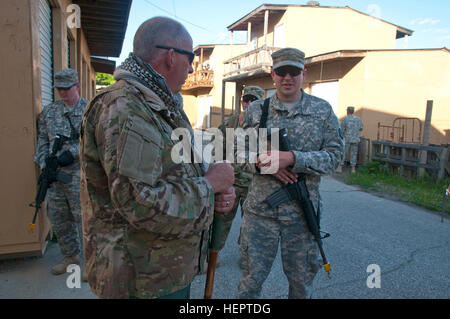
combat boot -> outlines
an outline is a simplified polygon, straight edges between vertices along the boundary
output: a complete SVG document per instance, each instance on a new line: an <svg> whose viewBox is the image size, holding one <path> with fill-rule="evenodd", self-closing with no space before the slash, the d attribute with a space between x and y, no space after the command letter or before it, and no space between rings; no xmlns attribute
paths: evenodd
<svg viewBox="0 0 450 319"><path fill-rule="evenodd" d="M336 173L342 173L342 167L340 164L336 170Z"/></svg>
<svg viewBox="0 0 450 319"><path fill-rule="evenodd" d="M351 171L352 175L354 173L356 173L356 167L354 166L351 167Z"/></svg>
<svg viewBox="0 0 450 319"><path fill-rule="evenodd" d="M73 256L67 256L59 263L52 268L51 273L54 275L60 275L66 273L68 265L75 264L79 265L80 264L80 260L77 254Z"/></svg>

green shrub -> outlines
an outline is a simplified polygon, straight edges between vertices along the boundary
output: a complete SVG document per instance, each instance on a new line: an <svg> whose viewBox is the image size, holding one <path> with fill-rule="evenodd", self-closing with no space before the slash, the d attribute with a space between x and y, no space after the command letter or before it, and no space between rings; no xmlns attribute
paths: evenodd
<svg viewBox="0 0 450 319"><path fill-rule="evenodd" d="M425 208L436 211L442 211L443 200L446 188L450 185L450 179L447 178L437 183L426 173L422 178L416 178L410 179L390 173L387 167L383 163L376 161L371 161L358 169L357 173L346 175L345 179L348 184L355 184L360 186L364 189L392 196L401 201L412 203ZM450 199L445 211L450 214Z"/></svg>

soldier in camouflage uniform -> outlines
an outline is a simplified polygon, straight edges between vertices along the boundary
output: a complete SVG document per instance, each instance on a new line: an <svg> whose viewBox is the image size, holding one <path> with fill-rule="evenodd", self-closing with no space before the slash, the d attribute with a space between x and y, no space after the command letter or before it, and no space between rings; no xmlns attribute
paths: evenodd
<svg viewBox="0 0 450 319"><path fill-rule="evenodd" d="M235 165L235 181L234 185L236 196L235 203L230 213L225 216L224 221L224 227L222 231L222 238L220 248L221 250L224 246L232 225L232 221L236 214L239 204L241 207L241 218L243 214L243 210L242 208L248 192L248 188L250 184L253 174L244 170L240 170ZM243 91L242 100L242 105L243 111L238 114L234 114L223 124L219 127L224 137L224 143L226 140L226 129L229 128L235 129L239 127L243 127L245 119L244 116L244 112L250 103L263 98L264 96L264 90L257 86L246 86ZM242 263L242 249L240 248L238 262L240 266ZM241 235L238 239L238 244L240 244Z"/></svg>
<svg viewBox="0 0 450 319"><path fill-rule="evenodd" d="M356 167L356 163L358 148L358 144L360 141L359 134L363 129L363 125L359 117L353 115L354 111L354 107L349 106L347 109L347 116L341 120L341 128L343 133L345 144L345 151L341 165L337 170L337 172L342 172L342 167L344 163L346 155L349 154L351 170L352 174L356 172L355 165Z"/></svg>
<svg viewBox="0 0 450 319"><path fill-rule="evenodd" d="M270 153L260 153L256 166L247 164L255 173L245 202L242 233L247 257L238 288L237 298L255 298L259 297L262 286L269 273L280 241L283 269L289 283L289 298L310 298L314 278L320 266L317 244L308 228L301 207L294 201L285 202L273 210L265 201L267 197L279 189L285 184L297 181L297 173L305 173L307 185L312 203L317 211L322 206L319 193L320 176L332 173L340 163L343 151L343 140L338 121L330 105L327 101L305 93L301 88L304 72L304 53L299 50L291 48L285 48L272 53L273 67L272 75L277 91L270 99L266 124L267 129L284 128L288 130L288 140L292 152L282 152L274 150ZM264 101L256 101L249 106L246 112L245 129L259 128ZM278 168L269 174L267 168L273 167L277 158Z"/></svg>
<svg viewBox="0 0 450 319"><path fill-rule="evenodd" d="M116 83L99 93L85 110L82 126L80 151L81 165L81 192L86 265L89 283L94 293L103 298L189 298L191 282L205 259L209 235L208 230L213 218L214 210L227 213L234 205L234 171L230 164L218 163L211 165L206 173L202 164L179 162L172 158L172 151L177 142L172 139L176 129L182 129L188 142L192 142L193 132L185 113L180 106L180 90L189 73L194 72L191 65L194 57L191 36L180 23L168 18L157 17L144 22L135 34L134 51L115 72Z"/></svg>
<svg viewBox="0 0 450 319"><path fill-rule="evenodd" d="M45 106L39 117L38 130L38 140L37 151L35 155L35 162L39 164L42 170L45 166L45 158L50 155L57 134L70 139L64 143L62 149L56 154L62 171L72 177L72 181L68 184L57 181L52 184L47 193L47 212L57 237L61 252L64 257L62 261L52 268L52 274L59 275L65 273L68 265L80 263L80 254L82 254L82 238L80 198L80 176L79 147L79 132L83 111L88 103L86 99L80 98L79 94L80 86L77 73L74 69L65 69L56 73L54 82L60 96L61 100Z"/></svg>

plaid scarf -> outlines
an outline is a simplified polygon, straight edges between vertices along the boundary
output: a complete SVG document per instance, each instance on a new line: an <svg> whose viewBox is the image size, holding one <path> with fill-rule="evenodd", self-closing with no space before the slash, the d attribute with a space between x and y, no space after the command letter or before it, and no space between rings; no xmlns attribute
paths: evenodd
<svg viewBox="0 0 450 319"><path fill-rule="evenodd" d="M147 63L133 53L130 53L129 57L121 64L118 68L129 72L135 75L140 82L151 90L160 97L163 102L165 103L169 110L173 111L177 109L179 102L173 95L170 90L167 86L165 79L159 74Z"/></svg>

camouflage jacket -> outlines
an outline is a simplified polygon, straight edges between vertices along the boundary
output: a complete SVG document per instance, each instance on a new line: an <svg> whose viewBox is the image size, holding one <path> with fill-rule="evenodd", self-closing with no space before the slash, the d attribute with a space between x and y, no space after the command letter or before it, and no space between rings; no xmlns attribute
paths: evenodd
<svg viewBox="0 0 450 319"><path fill-rule="evenodd" d="M363 125L359 117L358 117L354 115L349 115L347 116L341 120L341 128L343 133L344 139L346 143L358 143L360 140L359 136L359 132L363 130Z"/></svg>
<svg viewBox="0 0 450 319"><path fill-rule="evenodd" d="M288 130L288 141L291 149L295 156L295 163L291 170L297 173L306 173L306 182L311 198L316 210L321 206L319 190L320 175L332 173L340 163L343 153L343 141L338 121L329 103L322 99L303 92L300 104L289 110L281 103L276 94L270 98L270 102L267 123L267 129L276 128ZM282 183L271 175L258 174L253 163L252 168L255 174L244 206L245 210L258 215L277 218L281 220L299 220L300 206L294 201L282 203L278 208L273 209L265 202L266 198L281 187ZM260 100L250 104L246 111L246 120L245 129L254 128L259 128L263 105L264 101Z"/></svg>
<svg viewBox="0 0 450 319"><path fill-rule="evenodd" d="M81 191L85 261L89 284L94 292L104 298L155 298L173 293L189 285L204 260L208 237L207 230L212 221L214 206L214 194L211 186L204 176L203 166L196 164L174 163L171 158L172 147L176 144L171 138L173 128L162 114L167 108L161 99L152 91L133 78L131 73L122 70L122 75L115 84L101 92L88 106L83 117L80 151L81 169ZM180 125L192 130L186 118L179 113L173 114Z"/></svg>
<svg viewBox="0 0 450 319"><path fill-rule="evenodd" d="M245 120L244 111L239 114L234 114L229 117L223 124L219 126L219 130L222 132L224 139L224 155L226 151L226 129L231 128L235 129L239 127L243 127ZM252 177L253 173L246 170L242 168L237 165L232 164L235 170L235 181L234 186L244 188L248 188L251 182Z"/></svg>
<svg viewBox="0 0 450 319"><path fill-rule="evenodd" d="M38 128L38 139L37 150L34 157L34 161L43 169L45 166L45 159L51 153L55 139L58 134L69 138L71 137L72 129L69 122L71 122L76 132L78 133L80 129L83 111L89 102L86 99L80 98L79 102L74 107L66 107L63 101L58 101L44 107L43 112L39 115ZM66 141L62 148L56 155L60 155L63 151L68 150L70 151L75 160L73 164L62 168L63 172L73 175L79 175L79 171L80 167L78 153L79 155L79 139Z"/></svg>

